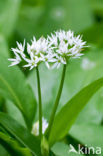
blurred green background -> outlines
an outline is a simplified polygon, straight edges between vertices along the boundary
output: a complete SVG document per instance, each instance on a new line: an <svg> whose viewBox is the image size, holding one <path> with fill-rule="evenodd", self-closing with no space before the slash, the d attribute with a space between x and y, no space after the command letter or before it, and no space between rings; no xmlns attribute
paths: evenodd
<svg viewBox="0 0 103 156"><path fill-rule="evenodd" d="M30 42L34 34L38 38L42 36L46 36L52 32L61 29L66 30L71 29L77 34L83 34L83 40L87 41L87 43L90 47L84 52L85 54L81 59L77 60L73 60L69 63L67 71L65 83L61 100L59 108L82 88L94 80L100 77L103 77L103 0L0 0L0 56L4 56L7 57L12 56L11 47L16 47L16 41L23 42L24 38L28 42ZM61 71L61 67L58 71L56 70L50 71L46 69L46 67L42 65L40 68L41 81L43 102L43 111L44 117L48 119L54 102L60 79ZM101 126L103 125L103 89L100 89L98 93L92 98L88 104L80 114L77 119L76 124L86 124L84 125L92 124L96 125ZM0 110L8 113L14 118L23 124L24 122L20 113L17 108L13 105L11 101L1 96L0 99ZM35 71L31 71L20 68L27 79L27 83L31 85L36 97L37 97L37 90ZM5 150L1 147L2 148L0 156L6 156L8 155ZM101 138L103 141L103 134Z"/></svg>

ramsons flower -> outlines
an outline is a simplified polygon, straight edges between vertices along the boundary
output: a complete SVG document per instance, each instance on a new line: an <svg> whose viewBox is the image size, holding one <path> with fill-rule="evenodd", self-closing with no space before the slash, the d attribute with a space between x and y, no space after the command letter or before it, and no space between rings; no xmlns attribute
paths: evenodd
<svg viewBox="0 0 103 156"><path fill-rule="evenodd" d="M32 134L36 135L37 137L39 134L39 121L35 122L37 123L34 123L32 130ZM42 121L42 133L44 134L48 126L48 122L47 121L43 116Z"/></svg>
<svg viewBox="0 0 103 156"><path fill-rule="evenodd" d="M23 45L22 44L17 42L17 48L11 48L11 49L13 52L15 56L15 58L7 59L12 62L10 66L12 66L16 65L20 63L22 59L21 59L20 55L23 57L25 57L24 51L25 47L25 39Z"/></svg>
<svg viewBox="0 0 103 156"><path fill-rule="evenodd" d="M30 69L30 70L36 67L41 63L44 62L48 69L49 68L59 68L61 64L67 64L69 59L74 58L78 58L83 55L82 51L85 46L86 42L83 42L81 37L80 35L76 36L74 34L71 30L67 31L60 30L60 31L55 32L46 38L42 37L37 40L36 39L34 36L32 41L31 39L31 44L27 43L27 50L25 47L25 39L23 45L22 44L17 42L17 48L12 48L13 54L14 52L15 58L13 59L7 59L12 62L10 66L16 65L20 63L21 61L25 61L25 63L24 67L29 67ZM25 52L26 50L26 54Z"/></svg>
<svg viewBox="0 0 103 156"><path fill-rule="evenodd" d="M9 66L13 66L19 64L21 61L21 59L19 55L15 52L14 51L15 57L16 58L11 59L13 58L9 59L8 60L12 62Z"/></svg>
<svg viewBox="0 0 103 156"><path fill-rule="evenodd" d="M78 58L84 54L82 53L81 52L85 46L86 42L83 42L81 37L80 35L76 36L74 34L71 30L67 31L59 30L61 31L58 31L53 34L50 35L52 36L48 36L49 46L56 55L55 56L56 61L54 63L53 68L55 67L59 68L60 64L67 64L68 60L68 59L73 58Z"/></svg>

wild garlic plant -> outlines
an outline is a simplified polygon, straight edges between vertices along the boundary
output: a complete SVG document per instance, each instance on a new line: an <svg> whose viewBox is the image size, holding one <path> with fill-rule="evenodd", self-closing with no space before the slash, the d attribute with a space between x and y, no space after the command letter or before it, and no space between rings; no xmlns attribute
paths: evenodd
<svg viewBox="0 0 103 156"><path fill-rule="evenodd" d="M32 133L36 135L39 135L41 143L42 145L43 138L43 134L48 142L50 135L54 120L56 112L58 107L62 92L65 76L67 66L70 59L74 59L79 58L83 55L82 51L86 46L86 42L83 41L81 36L80 35L76 36L73 34L75 33L70 30L68 31L61 30L53 33L49 36L46 37L48 38L41 37L40 39L36 40L35 36L29 45L29 43L26 44L24 39L24 43L22 44L17 42L17 48L12 48L12 50L14 54L15 57L7 60L11 61L11 65L9 66L13 66L18 64L23 61L25 62L25 65L22 66L31 70L34 68L36 69L37 79L38 88L39 114L39 122L33 125ZM42 102L41 91L40 83L39 66L39 65L44 62L48 69L52 69L56 68L58 69L63 63L63 69L60 84L56 99L54 105L53 109L51 113L49 123L46 122L44 118L43 120L42 106ZM47 155L49 154L44 154Z"/></svg>

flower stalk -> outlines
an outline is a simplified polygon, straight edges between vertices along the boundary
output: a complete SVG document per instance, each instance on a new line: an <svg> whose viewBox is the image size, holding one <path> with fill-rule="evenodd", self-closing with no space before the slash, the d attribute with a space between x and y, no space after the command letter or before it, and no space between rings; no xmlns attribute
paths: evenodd
<svg viewBox="0 0 103 156"><path fill-rule="evenodd" d="M41 94L41 90L40 81L39 70L37 66L36 68L37 78L38 92L39 108L39 131L40 141L42 138L42 105Z"/></svg>
<svg viewBox="0 0 103 156"><path fill-rule="evenodd" d="M47 133L47 138L49 138L52 127L54 120L57 108L58 108L59 103L61 96L63 88L64 81L65 77L66 69L66 65L63 66L62 76L59 88L58 92L55 103L53 109L52 113L51 114L48 128Z"/></svg>

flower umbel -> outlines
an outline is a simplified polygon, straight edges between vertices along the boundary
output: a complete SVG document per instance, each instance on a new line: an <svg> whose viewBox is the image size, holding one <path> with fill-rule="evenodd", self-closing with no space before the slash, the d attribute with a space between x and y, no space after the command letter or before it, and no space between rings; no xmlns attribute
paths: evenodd
<svg viewBox="0 0 103 156"><path fill-rule="evenodd" d="M10 66L16 65L20 63L23 59L27 64L22 67L30 67L30 70L36 67L42 62L44 62L48 69L49 68L59 68L61 64L67 64L68 60L69 59L74 58L78 58L84 54L81 52L85 46L87 42L83 42L81 37L80 35L76 36L74 34L71 30L67 31L60 30L55 32L46 38L42 37L39 39L37 41L35 37L34 36L32 41L31 39L31 44L27 43L27 51L26 49L27 55L25 53L25 39L23 45L22 44L17 42L17 48L12 48L13 54L14 52L15 58L13 59L7 59L12 62Z"/></svg>
<svg viewBox="0 0 103 156"><path fill-rule="evenodd" d="M56 62L55 60L53 67L54 69L55 67L59 68L60 64L67 64L68 59L73 58L78 58L84 54L82 53L81 52L85 46L86 42L83 42L81 37L80 35L76 37L72 31L71 30L67 31L59 30L61 31L58 31L53 34L50 35L52 36L48 36L49 46L50 48L51 46L52 51L55 55Z"/></svg>

